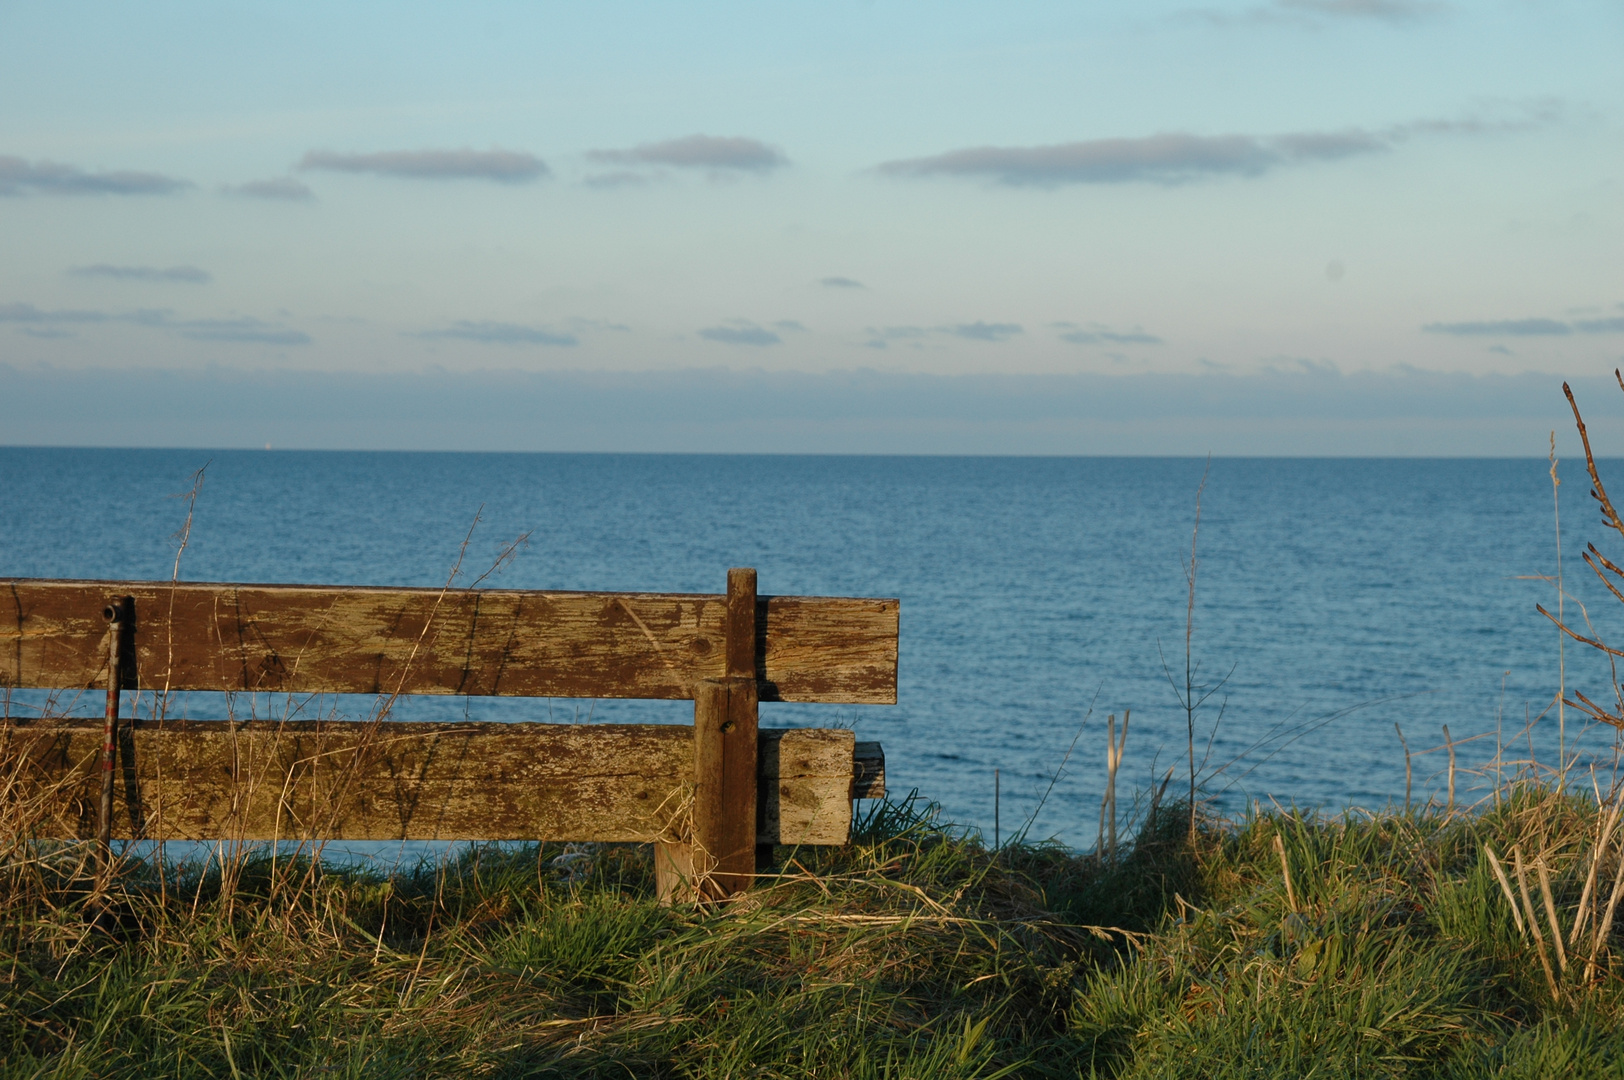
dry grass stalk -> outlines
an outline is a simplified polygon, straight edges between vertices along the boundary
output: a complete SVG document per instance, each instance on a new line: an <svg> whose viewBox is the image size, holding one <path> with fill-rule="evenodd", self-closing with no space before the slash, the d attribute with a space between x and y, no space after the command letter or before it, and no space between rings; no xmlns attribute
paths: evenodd
<svg viewBox="0 0 1624 1080"><path fill-rule="evenodd" d="M1405 788L1404 809L1407 814L1411 804L1412 780L1412 757L1410 749L1399 725L1396 721L1394 726L1403 747L1405 760Z"/></svg>
<svg viewBox="0 0 1624 1080"><path fill-rule="evenodd" d="M1624 845L1622 845L1608 904L1605 913L1597 924L1595 936L1591 952L1591 965L1609 938L1614 918L1621 894L1624 890Z"/></svg>
<svg viewBox="0 0 1624 1080"><path fill-rule="evenodd" d="M1132 710L1125 710L1120 735L1117 734L1116 716L1112 713L1108 717L1106 768L1107 772L1105 787L1102 796L1100 834L1096 846L1096 852L1101 853L1110 861L1115 861L1118 847L1117 778L1123 756Z"/></svg>
<svg viewBox="0 0 1624 1080"><path fill-rule="evenodd" d="M1624 800L1624 791L1614 800L1598 829L1598 834L1593 849L1590 865L1577 907L1573 926L1570 933L1569 942L1570 947L1576 945L1593 906L1594 892L1600 866L1614 827L1618 819L1621 804Z"/></svg>
<svg viewBox="0 0 1624 1080"><path fill-rule="evenodd" d="M1530 895L1527 883L1523 858L1520 845L1514 845L1512 849L1514 867L1527 924L1532 934L1538 955L1554 1001L1559 1000L1561 996L1546 949L1544 939Z"/></svg>
<svg viewBox="0 0 1624 1080"><path fill-rule="evenodd" d="M1288 910L1294 914L1298 912L1298 907L1291 877L1289 863L1282 838L1277 831L1273 837L1273 846L1279 857L1288 905Z"/></svg>
<svg viewBox="0 0 1624 1080"><path fill-rule="evenodd" d="M1560 970L1565 973L1567 968L1567 961L1562 934L1551 892L1548 873L1542 854L1535 862L1545 912Z"/></svg>
<svg viewBox="0 0 1624 1080"><path fill-rule="evenodd" d="M1448 755L1448 790L1447 813L1453 814L1455 807L1456 783L1456 757L1455 744L1451 737L1447 724L1442 727Z"/></svg>
<svg viewBox="0 0 1624 1080"><path fill-rule="evenodd" d="M1485 844L1484 849L1492 869L1500 885L1508 903L1516 926L1520 936L1526 941L1528 934L1517 901L1505 872L1493 849L1489 844Z"/></svg>

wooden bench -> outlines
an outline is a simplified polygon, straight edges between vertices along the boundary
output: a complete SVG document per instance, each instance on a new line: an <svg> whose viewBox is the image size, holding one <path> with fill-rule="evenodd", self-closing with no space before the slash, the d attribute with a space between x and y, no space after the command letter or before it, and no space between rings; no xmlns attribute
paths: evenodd
<svg viewBox="0 0 1624 1080"><path fill-rule="evenodd" d="M660 895L721 898L749 887L760 848L774 844L839 844L849 839L853 799L884 795L883 752L844 729L759 730L759 702L895 703L899 612L898 600L757 595L755 570L729 570L726 594L657 594L0 579L0 687L79 692L107 686L116 662L119 690L141 692L151 717L117 721L122 693L106 693L117 749L105 755L101 722L6 715L1 747L17 792L46 793L37 837L188 840L525 840L654 842ZM396 722L388 717L400 695L692 699L694 725ZM227 691L229 715L210 720L174 719L158 704L183 691ZM375 695L368 720L337 721L319 716L327 694ZM103 769L112 769L113 804L100 810Z"/></svg>

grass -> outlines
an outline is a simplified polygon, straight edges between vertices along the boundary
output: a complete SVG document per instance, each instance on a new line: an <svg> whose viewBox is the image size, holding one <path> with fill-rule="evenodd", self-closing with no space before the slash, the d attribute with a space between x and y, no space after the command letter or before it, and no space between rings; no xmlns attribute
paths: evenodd
<svg viewBox="0 0 1624 1080"><path fill-rule="evenodd" d="M87 892L74 849L14 849L7 865L0 945L0 1073L9 1077L371 1077L420 1076L789 1077L1519 1077L1624 1076L1624 968L1604 946L1587 975L1588 932L1580 933L1554 994L1487 861L1484 843L1545 865L1562 933L1569 934L1603 817L1594 801L1528 784L1510 787L1500 806L1469 815L1435 810L1328 818L1281 812L1202 822L1192 846L1185 805L1161 807L1113 862L1028 843L989 853L977 837L940 826L916 801L880 806L846 849L778 850L780 866L747 900L721 909L663 908L654 900L650 855L636 846L600 846L586 859L560 859L557 846L475 849L456 862L389 876L251 855L233 864L172 869L161 884L150 866L126 866L104 909ZM1591 923L1603 913L1617 855L1602 858Z"/></svg>

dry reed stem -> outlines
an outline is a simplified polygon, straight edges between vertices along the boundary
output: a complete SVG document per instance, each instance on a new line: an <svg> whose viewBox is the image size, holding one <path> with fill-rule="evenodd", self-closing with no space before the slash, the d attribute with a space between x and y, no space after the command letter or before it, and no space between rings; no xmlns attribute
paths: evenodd
<svg viewBox="0 0 1624 1080"><path fill-rule="evenodd" d="M1591 966L1609 938L1615 914L1624 886L1624 846L1622 844L1614 881L1605 914L1597 924L1593 946L1591 952Z"/></svg>
<svg viewBox="0 0 1624 1080"><path fill-rule="evenodd" d="M1442 728L1448 753L1448 790L1447 813L1453 816L1455 805L1456 781L1456 757L1455 744L1450 735L1448 725L1444 724Z"/></svg>
<svg viewBox="0 0 1624 1080"><path fill-rule="evenodd" d="M1394 726L1403 747L1405 759L1405 789L1404 809L1407 814L1411 804L1412 780L1412 756L1406 740L1399 725L1396 721Z"/></svg>
<svg viewBox="0 0 1624 1080"><path fill-rule="evenodd" d="M1513 845L1512 851L1516 876L1528 926L1531 931L1539 958L1551 992L1553 1000L1561 1000L1561 995L1545 947L1544 940L1529 892L1520 845Z"/></svg>
<svg viewBox="0 0 1624 1080"><path fill-rule="evenodd" d="M1489 844L1485 843L1484 849L1494 873L1508 902L1516 926L1520 936L1526 941L1528 937L1527 931L1516 899L1502 865Z"/></svg>
<svg viewBox="0 0 1624 1080"><path fill-rule="evenodd" d="M1542 854L1535 862L1544 907L1560 970L1565 974L1567 967L1567 960L1562 938L1562 934L1551 892L1546 865Z"/></svg>
<svg viewBox="0 0 1624 1080"><path fill-rule="evenodd" d="M1590 494L1597 502L1608 525L1624 537L1624 523L1606 491L1597 469L1587 430L1570 387L1564 382L1563 390L1572 411L1584 448L1587 469L1592 485ZM1610 712L1576 690L1572 701L1559 693L1558 710L1569 704L1596 721L1624 729L1624 689L1618 685L1616 665L1613 666L1612 690L1618 702L1617 712ZM1611 663L1624 653L1604 644L1595 636L1585 636L1567 626L1561 615L1553 615L1539 604L1535 609L1550 619L1566 635L1603 653ZM1586 553L1585 561L1615 596L1620 594ZM1620 386L1624 390L1624 375L1615 370ZM1559 613L1563 596L1559 595ZM1559 773L1565 775L1565 765Z"/></svg>
<svg viewBox="0 0 1624 1080"><path fill-rule="evenodd" d="M1118 738L1115 713L1108 716L1107 745L1107 777L1102 799L1100 833L1096 846L1096 853L1103 853L1108 860L1115 861L1118 846L1117 815L1117 776L1123 757L1131 714L1131 710L1125 710L1120 736Z"/></svg>
<svg viewBox="0 0 1624 1080"><path fill-rule="evenodd" d="M1273 836L1273 846L1279 857L1288 904L1288 910L1294 914L1298 911L1297 903L1290 874L1289 863L1281 835L1277 831Z"/></svg>
<svg viewBox="0 0 1624 1080"><path fill-rule="evenodd" d="M1570 934L1569 946L1577 945L1580 934L1588 918L1601 862L1619 815L1620 805L1624 800L1624 793L1620 793L1598 827L1598 836L1594 846L1590 865L1575 914L1575 920Z"/></svg>

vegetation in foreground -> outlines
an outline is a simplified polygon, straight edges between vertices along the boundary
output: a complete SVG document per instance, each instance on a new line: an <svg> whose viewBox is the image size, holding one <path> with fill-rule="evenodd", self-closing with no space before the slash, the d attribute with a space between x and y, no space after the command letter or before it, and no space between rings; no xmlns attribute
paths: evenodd
<svg viewBox="0 0 1624 1080"><path fill-rule="evenodd" d="M6 865L0 968L0 1072L9 1077L196 1077L593 1076L618 1077L1569 1077L1624 1076L1624 966L1604 944L1587 972L1596 925L1606 921L1618 855L1593 856L1609 815L1590 800L1523 785L1481 814L1423 811L1326 819L1286 812L1204 823L1192 844L1187 807L1166 806L1112 862L1036 844L989 852L978 838L941 827L913 802L879 807L846 850L780 851L778 873L744 901L715 911L657 905L645 849L607 846L561 858L556 846L477 850L452 864L389 877L257 857L157 877L127 867L99 917L61 852L14 849ZM1552 979L1526 923L1520 931L1484 845L1501 854L1513 892L1520 886L1508 851L1520 852ZM1550 912L1571 942L1564 972L1551 940Z"/></svg>

